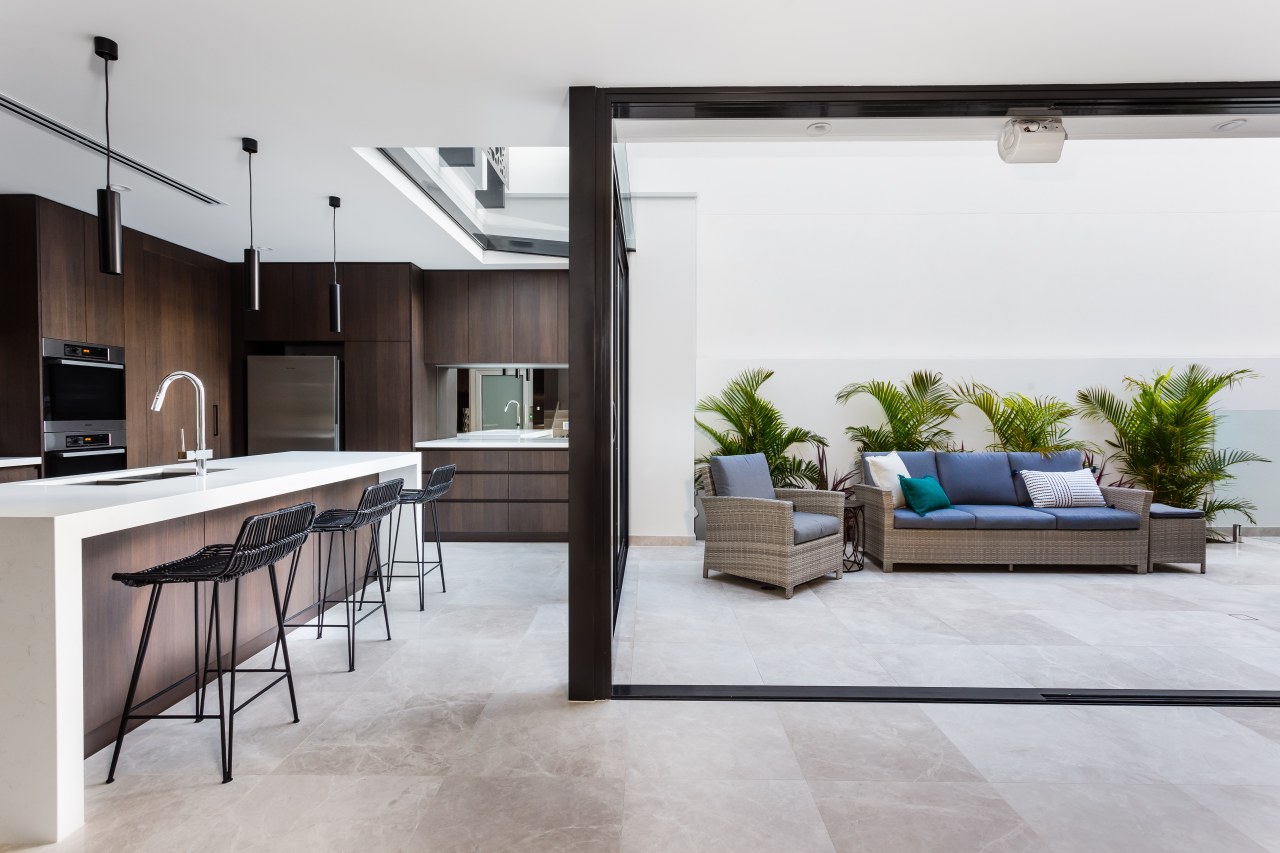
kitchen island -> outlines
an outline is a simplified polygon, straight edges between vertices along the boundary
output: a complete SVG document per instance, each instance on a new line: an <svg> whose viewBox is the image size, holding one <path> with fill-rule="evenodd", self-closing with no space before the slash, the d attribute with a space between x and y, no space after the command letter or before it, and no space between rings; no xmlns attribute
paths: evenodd
<svg viewBox="0 0 1280 853"><path fill-rule="evenodd" d="M138 639L145 596L109 579L112 572L141 570L219 542L232 542L246 516L310 500L323 508L354 506L366 484L402 477L407 488L421 484L418 453L297 452L212 460L207 478L192 476L184 465L0 485L0 649L0 714L6 723L0 734L0 843L60 840L84 823L84 757L112 740ZM154 689L191 672L193 598L178 593L158 616L153 647L147 666ZM267 646L275 632L266 577L248 579L242 611L241 656ZM307 542L297 589L314 590L313 542ZM293 610L312 596L295 596ZM193 730L193 739L211 733Z"/></svg>
<svg viewBox="0 0 1280 853"><path fill-rule="evenodd" d="M454 486L438 503L441 532L444 541L538 542L568 542L568 438L553 436L551 430L484 430L415 444L422 452L424 470L451 463L458 467Z"/></svg>

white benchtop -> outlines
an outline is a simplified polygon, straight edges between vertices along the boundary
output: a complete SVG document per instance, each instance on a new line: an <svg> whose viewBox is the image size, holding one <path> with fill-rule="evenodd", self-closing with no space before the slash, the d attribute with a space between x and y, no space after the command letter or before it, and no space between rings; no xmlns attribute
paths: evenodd
<svg viewBox="0 0 1280 853"><path fill-rule="evenodd" d="M552 430L530 430L496 429L462 433L454 437L415 443L415 447L421 449L529 450L568 449L568 437L553 437Z"/></svg>
<svg viewBox="0 0 1280 853"><path fill-rule="evenodd" d="M0 457L0 468L17 467L38 466L42 464L41 457Z"/></svg>
<svg viewBox="0 0 1280 853"><path fill-rule="evenodd" d="M193 463L0 484L0 519L29 518L74 519L77 535L90 536L214 510L395 469L412 467L418 463L418 455L410 452L291 452L211 460L207 477L189 476L122 485L90 485L94 482L163 471L192 470Z"/></svg>
<svg viewBox="0 0 1280 853"><path fill-rule="evenodd" d="M402 477L407 488L421 487L421 453L299 452L210 460L211 473L204 479L193 476L124 485L92 485L88 482L164 470L153 468L0 485L0 613L0 647L9 651L0 658L0 718L6 722L0 729L0 847L9 842L54 841L65 837L84 823L84 758L82 557L86 539L101 534L245 504L373 475L383 482Z"/></svg>

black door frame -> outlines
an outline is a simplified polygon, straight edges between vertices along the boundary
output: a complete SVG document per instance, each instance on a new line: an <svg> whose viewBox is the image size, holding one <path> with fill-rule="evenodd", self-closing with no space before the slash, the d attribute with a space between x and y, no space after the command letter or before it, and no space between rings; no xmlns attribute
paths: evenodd
<svg viewBox="0 0 1280 853"><path fill-rule="evenodd" d="M574 372L569 396L574 426L570 450L569 499L569 700L621 698L746 699L806 701L897 701L1149 704L1280 704L1280 691L1082 691L969 689L965 688L711 687L696 685L625 685L615 693L612 681L615 559L610 546L611 431L616 427L625 436L626 423L613 424L609 394L613 352L610 329L614 257L613 119L646 119L918 117L999 116L1034 113L1059 116L1280 115L1280 82L1240 82L993 86L618 88L574 87L570 89L570 363Z"/></svg>

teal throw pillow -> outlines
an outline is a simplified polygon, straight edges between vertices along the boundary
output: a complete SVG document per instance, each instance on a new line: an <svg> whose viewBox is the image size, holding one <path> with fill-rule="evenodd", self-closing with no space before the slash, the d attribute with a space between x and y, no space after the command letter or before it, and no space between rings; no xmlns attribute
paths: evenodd
<svg viewBox="0 0 1280 853"><path fill-rule="evenodd" d="M933 476L927 476L920 478L909 478L899 475L900 484L907 504L912 509L920 516L925 516L929 511L951 508L952 504L938 481Z"/></svg>

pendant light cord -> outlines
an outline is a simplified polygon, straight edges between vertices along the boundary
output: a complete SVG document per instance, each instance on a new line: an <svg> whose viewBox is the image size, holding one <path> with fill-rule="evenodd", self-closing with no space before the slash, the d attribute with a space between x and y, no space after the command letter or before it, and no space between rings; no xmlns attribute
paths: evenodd
<svg viewBox="0 0 1280 853"><path fill-rule="evenodd" d="M111 168L112 156L110 126L110 98L109 69L110 63L108 59L104 58L104 81L106 97L104 115L105 121L106 143L106 165L107 189L111 189Z"/></svg>
<svg viewBox="0 0 1280 853"><path fill-rule="evenodd" d="M253 154L249 152L248 163L249 191L249 213L250 235L249 248L256 249L254 241L254 218L253 195L253 184L252 161Z"/></svg>

